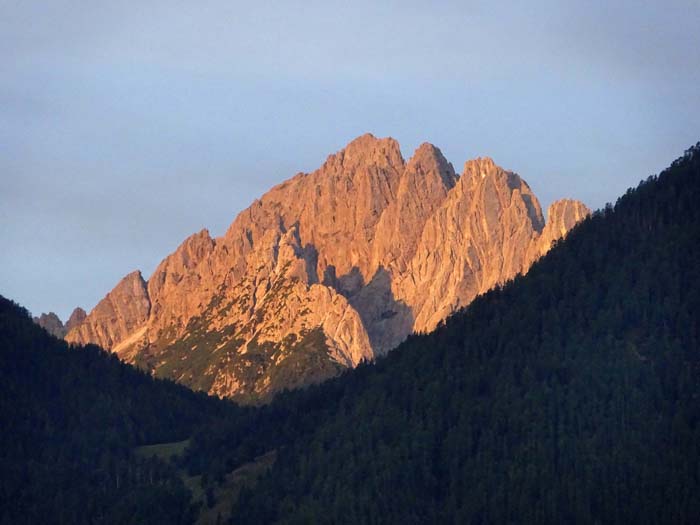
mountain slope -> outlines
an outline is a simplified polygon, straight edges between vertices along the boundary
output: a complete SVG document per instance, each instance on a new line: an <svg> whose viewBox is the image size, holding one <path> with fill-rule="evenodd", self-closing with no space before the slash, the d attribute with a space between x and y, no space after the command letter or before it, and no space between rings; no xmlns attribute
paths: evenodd
<svg viewBox="0 0 700 525"><path fill-rule="evenodd" d="M0 462L0 523L189 523L194 517L189 492L171 468L160 461L136 457L132 450L139 445L187 439L198 427L239 413L234 406L193 392L179 385L155 379L94 346L72 347L36 326L25 310L0 295Z"/></svg>
<svg viewBox="0 0 700 525"><path fill-rule="evenodd" d="M255 412L245 427L222 427L198 436L185 462L194 470L214 474L226 463L232 468L266 451L277 450L277 463L253 490L243 491L233 510L234 523L696 523L700 510L700 269L700 143L659 176L650 179L580 225L529 271L504 287L480 297L428 335L413 336L387 356L316 387L284 395Z"/></svg>
<svg viewBox="0 0 700 525"><path fill-rule="evenodd" d="M395 140L363 135L327 160L316 172L299 174L272 189L239 214L224 236L213 240L205 229L189 238L160 264L146 283L137 271L124 278L66 338L73 342L93 342L154 373L215 394L249 402L265 401L278 391L327 378L346 368L386 353L414 331L429 331L454 310L469 303L476 296L524 271L588 211L580 202L562 201L552 206L546 226L536 197L520 176L499 167L489 158L469 161L460 177L434 145L422 144L406 163ZM303 377L289 371L305 370Z"/></svg>

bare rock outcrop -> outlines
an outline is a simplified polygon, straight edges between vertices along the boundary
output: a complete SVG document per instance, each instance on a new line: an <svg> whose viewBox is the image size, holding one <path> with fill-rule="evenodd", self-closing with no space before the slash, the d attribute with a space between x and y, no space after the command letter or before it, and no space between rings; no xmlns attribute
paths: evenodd
<svg viewBox="0 0 700 525"><path fill-rule="evenodd" d="M43 313L38 317L33 318L34 322L43 328L52 335L58 338L64 338L69 331L83 322L88 314L81 308L77 307L72 312L68 320L64 325L58 315L53 312Z"/></svg>
<svg viewBox="0 0 700 525"><path fill-rule="evenodd" d="M32 318L34 322L52 335L58 338L63 338L66 334L66 330L60 318L53 312L43 313L40 316Z"/></svg>
<svg viewBox="0 0 700 525"><path fill-rule="evenodd" d="M538 257L544 255L551 247L553 243L561 239L577 224L588 216L591 212L584 204L579 201L568 199L561 199L552 203L548 209L547 218L547 223L538 242Z"/></svg>
<svg viewBox="0 0 700 525"><path fill-rule="evenodd" d="M70 342L83 343L94 343L106 349L110 349L140 327L148 318L150 310L150 303L145 282L140 271L134 271L122 279L112 291L107 294L88 315L85 320L66 335L66 340Z"/></svg>
<svg viewBox="0 0 700 525"><path fill-rule="evenodd" d="M524 271L527 250L544 225L539 203L527 184L515 174L498 167L489 157L466 162L463 173L443 204L426 222L418 247L407 272L398 279L397 296L411 306L415 318L414 331L429 331L449 314L472 301L476 296Z"/></svg>
<svg viewBox="0 0 700 525"><path fill-rule="evenodd" d="M184 328L192 314L205 306L212 293L212 271L209 258L215 248L215 242L204 228L198 233L190 236L171 254L160 263L148 281L147 290L152 312L151 318L156 329L168 328L180 331Z"/></svg>
<svg viewBox="0 0 700 525"><path fill-rule="evenodd" d="M301 173L273 188L236 217L224 236L213 240L206 229L192 236L161 262L146 285L138 271L126 277L66 337L69 341L97 343L116 352L123 359L196 388L248 402L263 402L280 389L295 387L323 379L390 350L412 332L430 330L453 311L468 304L477 295L521 273L589 212L580 202L565 200L552 204L546 225L537 198L520 176L499 167L488 157L467 162L460 177L435 146L423 143L406 163L397 142L391 138L379 139L367 134L356 139L312 173Z"/></svg>
<svg viewBox="0 0 700 525"><path fill-rule="evenodd" d="M65 325L66 333L70 331L74 328L78 326L87 318L87 314L83 308L76 307L71 314L68 320Z"/></svg>
<svg viewBox="0 0 700 525"><path fill-rule="evenodd" d="M415 252L425 222L443 202L458 180L451 164L446 161L439 149L425 142L416 151L407 164L400 179L395 198L387 207L378 222L374 239L370 271L373 276L380 266L394 273L405 272L408 264Z"/></svg>

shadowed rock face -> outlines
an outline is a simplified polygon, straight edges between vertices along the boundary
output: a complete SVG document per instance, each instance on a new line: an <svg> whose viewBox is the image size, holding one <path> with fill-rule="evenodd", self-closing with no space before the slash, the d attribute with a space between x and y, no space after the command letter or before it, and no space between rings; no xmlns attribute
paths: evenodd
<svg viewBox="0 0 700 525"><path fill-rule="evenodd" d="M138 271L124 278L66 338L78 342L95 342L117 353L124 359L194 387L249 402L263 401L280 389L318 380L390 350L413 331L428 331L457 308L467 305L475 296L521 273L589 212L583 204L566 199L552 204L547 225L536 197L521 177L497 166L490 158L468 161L460 177L435 146L423 143L406 163L395 140L363 135L335 154L313 173L301 173L272 189L238 215L224 236L213 240L205 229L190 237L158 266L146 285Z"/></svg>
<svg viewBox="0 0 700 525"><path fill-rule="evenodd" d="M33 320L36 324L40 326L50 334L58 338L63 338L67 332L60 318L53 312L47 313L49 314L43 313L38 317L34 317Z"/></svg>

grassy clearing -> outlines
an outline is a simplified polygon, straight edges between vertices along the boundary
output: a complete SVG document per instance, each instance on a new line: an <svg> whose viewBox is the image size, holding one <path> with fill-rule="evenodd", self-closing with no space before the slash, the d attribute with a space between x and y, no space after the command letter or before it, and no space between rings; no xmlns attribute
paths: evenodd
<svg viewBox="0 0 700 525"><path fill-rule="evenodd" d="M140 457L146 458L154 456L165 461L169 461L172 456L180 456L189 444L191 440L187 439L182 441L156 444L137 447L135 450L135 454Z"/></svg>

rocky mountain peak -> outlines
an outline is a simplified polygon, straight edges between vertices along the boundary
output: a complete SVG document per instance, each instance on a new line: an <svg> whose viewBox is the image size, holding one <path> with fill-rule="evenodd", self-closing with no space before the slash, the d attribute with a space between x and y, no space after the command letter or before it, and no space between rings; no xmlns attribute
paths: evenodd
<svg viewBox="0 0 700 525"><path fill-rule="evenodd" d="M38 317L34 317L33 320L36 324L40 326L49 333L54 336L60 338L64 338L66 331L64 325L58 315L53 312L43 313Z"/></svg>
<svg viewBox="0 0 700 525"><path fill-rule="evenodd" d="M549 206L547 216L547 221L551 228L558 233L560 237L564 235L575 225L590 214L590 209L585 206L581 201L566 198L555 201Z"/></svg>
<svg viewBox="0 0 700 525"><path fill-rule="evenodd" d="M208 290L206 278L209 273L209 260L215 250L216 242L211 237L207 229L201 231L188 237L175 251L160 263L148 281L147 290L147 295L162 324L182 328L189 317L187 313L198 304L201 298L201 290ZM204 265L204 269L200 269L200 265Z"/></svg>
<svg viewBox="0 0 700 525"><path fill-rule="evenodd" d="M554 202L549 206L547 216L547 222L541 234L533 248L530 257L533 260L540 257L546 253L556 241L562 238L579 222L590 215L590 210L582 202L571 199L562 199Z"/></svg>
<svg viewBox="0 0 700 525"><path fill-rule="evenodd" d="M66 336L67 340L73 342L92 342L105 348L110 349L129 335L146 321L150 312L150 301L148 295L146 283L140 271L136 270L123 278L95 307L84 321L72 329Z"/></svg>
<svg viewBox="0 0 700 525"><path fill-rule="evenodd" d="M466 160L463 170L463 176L478 178L485 178L487 175L505 171L496 164L491 157L478 157L467 161Z"/></svg>
<svg viewBox="0 0 700 525"><path fill-rule="evenodd" d="M369 274L371 278L380 268L393 269L399 272L405 271L408 263L413 256L425 222L430 215L440 206L456 183L457 177L452 166L444 157L438 148L428 143L423 143L416 150L401 174L395 197L384 211L377 225L374 241L372 263Z"/></svg>
<svg viewBox="0 0 700 525"><path fill-rule="evenodd" d="M43 313L38 317L33 318L34 322L56 337L60 338L64 338L69 331L83 322L88 314L81 308L77 307L72 312L68 320L64 325L58 315L53 312Z"/></svg>
<svg viewBox="0 0 700 525"><path fill-rule="evenodd" d="M129 289L133 291L142 289L146 287L146 283L140 270L135 270L128 274L117 284L117 288L124 288Z"/></svg>
<svg viewBox="0 0 700 525"><path fill-rule="evenodd" d="M68 320L65 325L66 331L67 332L79 325L87 318L87 314L84 309L80 307L76 307L71 314Z"/></svg>
<svg viewBox="0 0 700 525"><path fill-rule="evenodd" d="M452 164L447 161L439 148L427 142L420 145L409 160L406 166L406 172L415 172L421 174L429 173L433 172L439 174L445 187L452 188L456 181L457 177Z"/></svg>
<svg viewBox="0 0 700 525"><path fill-rule="evenodd" d="M281 388L303 385L337 373L339 369L388 352L413 331L429 331L456 309L467 305L478 295L524 271L564 233L589 212L585 206L567 199L552 205L546 226L539 203L526 182L513 172L502 169L488 156L468 161L460 178L436 146L423 142L406 163L395 139L360 135L311 173L301 173L274 187L237 216L223 237L214 240L205 229L191 236L159 264L147 284L138 272L128 275L65 338L78 342L95 342L158 374L216 394L246 400L264 400Z"/></svg>
<svg viewBox="0 0 700 525"><path fill-rule="evenodd" d="M167 266L171 269L177 269L182 270L194 268L213 251L216 244L215 240L211 237L207 228L202 230L188 237L176 250L173 254L164 260L161 266Z"/></svg>
<svg viewBox="0 0 700 525"><path fill-rule="evenodd" d="M378 138L371 134L367 133L358 137L352 141L341 151L330 157L340 162L345 169L355 169L362 165L367 166L374 165L380 167L388 167L399 168L403 166L405 162L402 156L398 142L394 139L390 137L382 138Z"/></svg>

